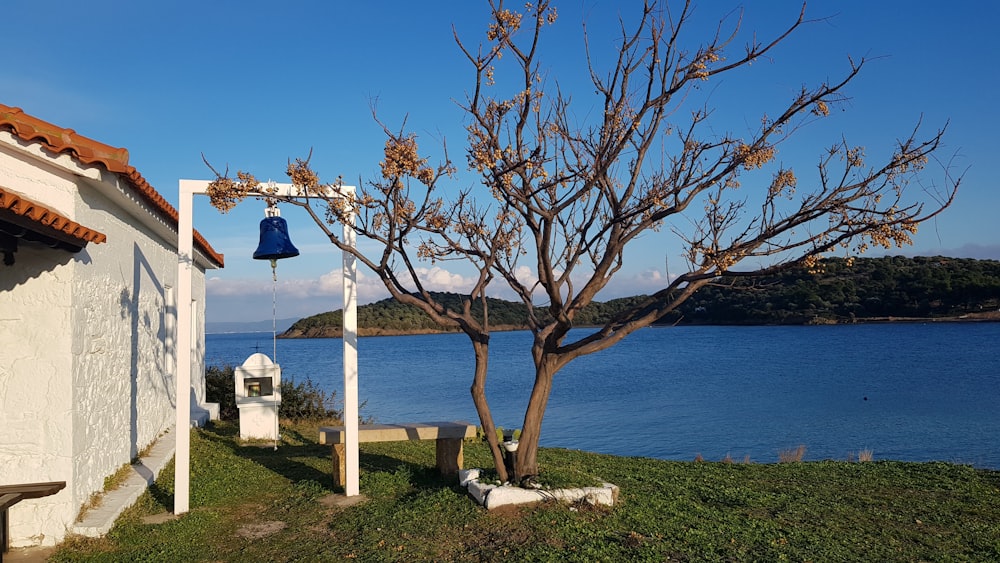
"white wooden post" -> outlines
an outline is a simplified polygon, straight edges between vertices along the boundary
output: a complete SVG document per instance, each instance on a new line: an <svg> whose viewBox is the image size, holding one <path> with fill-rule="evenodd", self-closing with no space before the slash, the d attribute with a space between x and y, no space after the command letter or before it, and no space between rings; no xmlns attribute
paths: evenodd
<svg viewBox="0 0 1000 563"><path fill-rule="evenodd" d="M207 193L209 181L181 179L179 183L178 256L176 350L175 487L174 514L183 514L190 510L190 402L192 339L192 278L194 263L193 238L193 195ZM344 351L343 364L346 472L347 481L345 491L346 496L359 495L357 332L356 260L348 253L343 253L343 335ZM292 184L268 184L278 190L276 195L295 198L300 196ZM343 236L344 242L354 248L356 237L352 228L354 216L353 209L349 219L350 224L344 226ZM341 194L347 196L355 193L354 186L341 186Z"/></svg>
<svg viewBox="0 0 1000 563"><path fill-rule="evenodd" d="M194 261L193 244L193 187L182 180L179 187L178 254L176 348L175 435L175 471L174 514L183 514L189 510L190 467L190 387L191 383L192 311L190 305L192 293L191 285Z"/></svg>
<svg viewBox="0 0 1000 563"><path fill-rule="evenodd" d="M343 252L343 313L342 318L344 381L345 464L345 496L355 496L359 494L359 423L357 349L357 308L356 259L351 253ZM353 229L355 212L352 206L349 212L350 223L343 226L343 242L353 248L356 244L356 234ZM354 187L341 190L346 195L354 195Z"/></svg>

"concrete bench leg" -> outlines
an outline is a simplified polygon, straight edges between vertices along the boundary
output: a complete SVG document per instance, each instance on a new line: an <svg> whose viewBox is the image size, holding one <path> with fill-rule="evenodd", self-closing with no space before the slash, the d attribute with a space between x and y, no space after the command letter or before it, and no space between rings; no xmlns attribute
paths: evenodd
<svg viewBox="0 0 1000 563"><path fill-rule="evenodd" d="M436 440L436 457L437 467L441 475L450 477L458 475L459 470L463 468L464 459L463 446L463 439L459 438L440 438Z"/></svg>
<svg viewBox="0 0 1000 563"><path fill-rule="evenodd" d="M463 468L464 461L463 438L440 438L436 440L436 466L442 476L451 477L457 477L459 471ZM342 487L346 486L345 444L341 443L336 443L331 446L332 474L334 485Z"/></svg>
<svg viewBox="0 0 1000 563"><path fill-rule="evenodd" d="M332 444L332 475L335 486L346 487L346 472L345 449L345 444L341 443Z"/></svg>

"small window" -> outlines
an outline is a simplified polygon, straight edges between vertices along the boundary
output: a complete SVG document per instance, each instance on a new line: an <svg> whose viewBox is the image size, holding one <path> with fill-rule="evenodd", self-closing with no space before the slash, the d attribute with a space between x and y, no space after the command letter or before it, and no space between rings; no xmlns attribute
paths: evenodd
<svg viewBox="0 0 1000 563"><path fill-rule="evenodd" d="M269 396L273 395L273 385L271 377L262 377L260 378L249 378L244 380L246 395L248 397L254 397Z"/></svg>

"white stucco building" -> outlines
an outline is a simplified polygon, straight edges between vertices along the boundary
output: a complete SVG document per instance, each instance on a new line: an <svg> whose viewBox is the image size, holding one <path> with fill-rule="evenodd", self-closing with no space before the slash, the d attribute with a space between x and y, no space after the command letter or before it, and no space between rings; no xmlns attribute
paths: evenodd
<svg viewBox="0 0 1000 563"><path fill-rule="evenodd" d="M195 232L195 272L192 282L192 304L175 304L178 270L177 247L177 212L128 162L128 153L0 104L0 485L64 480L67 486L54 496L21 501L9 509L9 540L12 547L55 544L63 538L92 494L103 490L104 480L174 426L176 400L192 402L192 413L204 414L204 342L205 270L223 267L223 257ZM193 307L192 396L176 397L173 341L176 315L178 306Z"/></svg>

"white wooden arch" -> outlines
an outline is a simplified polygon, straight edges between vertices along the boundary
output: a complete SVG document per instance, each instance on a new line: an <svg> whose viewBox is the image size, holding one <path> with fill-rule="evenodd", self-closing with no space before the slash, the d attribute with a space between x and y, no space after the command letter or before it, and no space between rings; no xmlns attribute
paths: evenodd
<svg viewBox="0 0 1000 563"><path fill-rule="evenodd" d="M176 424L174 514L184 514L190 509L190 405L189 396L191 383L192 353L192 291L191 286L194 262L193 243L193 195L206 195L210 181L181 179L179 184L178 257L176 345ZM349 253L343 252L343 365L346 485L344 493L348 496L359 495L357 326L357 269L355 257ZM268 188L277 189L276 195L291 198L300 197L293 185L268 183ZM354 218L353 213L343 228L342 240L352 248L356 243L356 235L351 226ZM340 196L351 197L355 192L354 186L340 186Z"/></svg>

